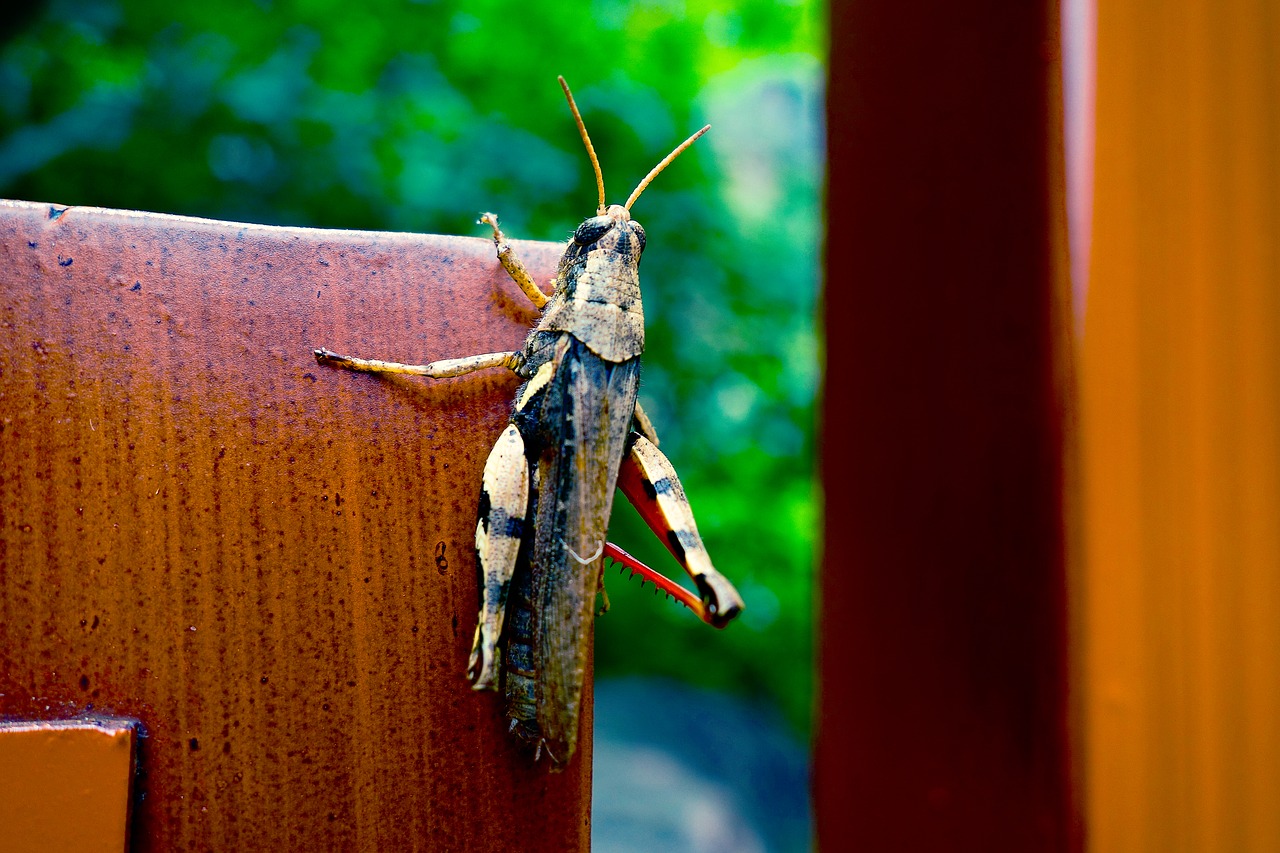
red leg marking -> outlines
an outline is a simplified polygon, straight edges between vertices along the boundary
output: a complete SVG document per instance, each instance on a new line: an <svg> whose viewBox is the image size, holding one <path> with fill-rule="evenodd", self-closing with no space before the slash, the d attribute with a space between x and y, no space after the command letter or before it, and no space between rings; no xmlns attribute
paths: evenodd
<svg viewBox="0 0 1280 853"><path fill-rule="evenodd" d="M649 567L616 545L607 542L604 547L604 556L630 570L632 576L639 575L643 581L652 582L656 588L689 608L703 621L707 621L705 609L700 600L692 593Z"/></svg>

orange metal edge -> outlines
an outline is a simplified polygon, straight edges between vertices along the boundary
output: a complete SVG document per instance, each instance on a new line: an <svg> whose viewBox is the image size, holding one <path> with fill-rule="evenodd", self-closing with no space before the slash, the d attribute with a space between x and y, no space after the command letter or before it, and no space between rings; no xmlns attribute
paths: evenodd
<svg viewBox="0 0 1280 853"><path fill-rule="evenodd" d="M130 719L90 716L66 720L0 720L0 817L0 824L5 825L5 850L51 850L57 840L94 843L93 849L129 850L141 723ZM24 837L24 828L35 831Z"/></svg>

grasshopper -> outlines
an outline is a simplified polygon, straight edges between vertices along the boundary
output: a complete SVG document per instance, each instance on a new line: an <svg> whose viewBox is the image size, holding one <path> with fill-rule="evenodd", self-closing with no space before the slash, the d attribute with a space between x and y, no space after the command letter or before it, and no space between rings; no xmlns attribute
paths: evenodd
<svg viewBox="0 0 1280 853"><path fill-rule="evenodd" d="M516 393L511 418L490 453L483 474L475 541L482 601L467 670L473 689L504 689L511 732L535 748L535 762L546 751L554 769L569 761L575 749L590 631L605 557L615 561L689 607L706 623L723 628L744 606L734 587L711 564L680 482L637 398L644 329L638 269L646 238L643 227L629 215L631 206L657 174L711 126L703 127L664 158L634 190L624 205L607 205L600 163L564 77L560 82L590 159L600 195L597 213L577 226L560 261L551 297L546 296L511 249L495 215L484 213L479 221L491 228L499 262L542 314L521 349L412 365L339 355L326 349L314 350L318 362L350 370L417 375L439 379L501 366L525 380ZM695 582L698 598L605 539L616 484Z"/></svg>

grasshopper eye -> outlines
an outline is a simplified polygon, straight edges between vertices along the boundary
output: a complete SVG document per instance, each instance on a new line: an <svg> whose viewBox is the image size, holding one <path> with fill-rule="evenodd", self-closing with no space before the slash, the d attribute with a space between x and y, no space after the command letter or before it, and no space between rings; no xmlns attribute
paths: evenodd
<svg viewBox="0 0 1280 853"><path fill-rule="evenodd" d="M598 241L603 235L609 231L613 224L613 220L607 216L597 216L586 220L578 226L573 237L574 242L582 246L590 245Z"/></svg>
<svg viewBox="0 0 1280 853"><path fill-rule="evenodd" d="M646 245L646 233L642 226L637 222L632 220L631 224L633 234L638 243L639 252L643 252Z"/></svg>

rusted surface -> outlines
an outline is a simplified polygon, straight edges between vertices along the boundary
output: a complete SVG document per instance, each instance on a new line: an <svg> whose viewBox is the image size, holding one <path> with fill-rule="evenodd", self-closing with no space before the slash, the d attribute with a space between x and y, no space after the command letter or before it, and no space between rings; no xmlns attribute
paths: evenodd
<svg viewBox="0 0 1280 853"><path fill-rule="evenodd" d="M136 722L126 720L88 719L47 723L32 721L0 721L0 848L9 853L46 853L57 849L83 853L122 853L127 849L129 816L135 772Z"/></svg>
<svg viewBox="0 0 1280 853"><path fill-rule="evenodd" d="M829 113L831 131L827 335L831 342L822 445L829 538L823 561L820 717L815 749L817 836L824 850L1065 851L1080 845L1070 737L1067 562L1071 526L1070 359L1060 118L1056 3L934 2L915 4L860 0L833 4Z"/></svg>
<svg viewBox="0 0 1280 853"><path fill-rule="evenodd" d="M464 675L478 601L472 541L483 462L506 418L516 378L498 371L439 382L352 374L317 366L313 347L413 361L516 348L535 315L483 239L272 228L123 212L0 202L0 513L0 713L56 720L89 710L139 718L147 728L141 749L144 794L135 821L136 849L585 849L589 837L590 707L577 757L561 775L534 766L506 734L498 695L472 693ZM517 243L539 281L550 279L559 247Z"/></svg>

